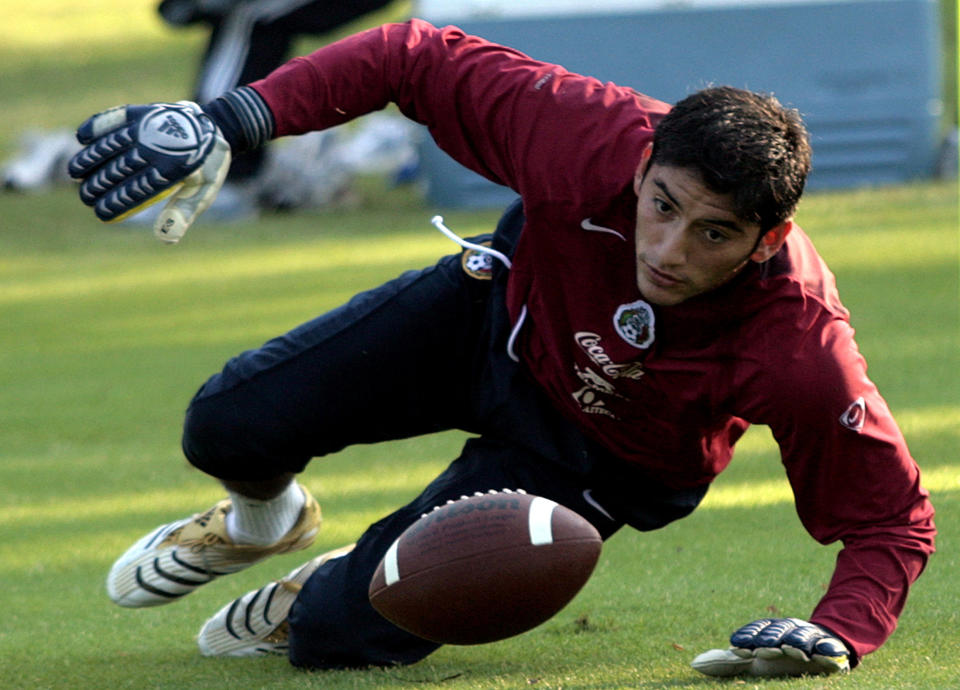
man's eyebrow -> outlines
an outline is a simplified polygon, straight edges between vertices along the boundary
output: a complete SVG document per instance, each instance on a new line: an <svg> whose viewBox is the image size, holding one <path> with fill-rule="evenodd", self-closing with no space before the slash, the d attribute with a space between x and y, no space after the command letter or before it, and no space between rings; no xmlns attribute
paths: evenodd
<svg viewBox="0 0 960 690"><path fill-rule="evenodd" d="M679 202L671 193L664 182L660 180L654 180L654 183L668 198L676 207L681 208L681 204Z"/></svg>
<svg viewBox="0 0 960 690"><path fill-rule="evenodd" d="M723 219L703 219L703 222L707 224L725 228L731 231L746 235L746 230L739 222ZM663 192L663 194L668 198L672 204L678 208L682 208L682 206L676 198L671 193L663 181L654 179L653 183Z"/></svg>

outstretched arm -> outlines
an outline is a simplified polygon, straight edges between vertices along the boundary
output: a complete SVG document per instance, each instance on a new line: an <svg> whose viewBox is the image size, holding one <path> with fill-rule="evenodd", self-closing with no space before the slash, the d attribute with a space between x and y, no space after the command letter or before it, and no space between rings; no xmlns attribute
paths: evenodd
<svg viewBox="0 0 960 690"><path fill-rule="evenodd" d="M797 658L809 673L843 670L845 660L854 668L861 657L878 649L894 631L912 583L919 577L934 547L933 509L920 481L920 473L888 407L866 373L866 365L855 345L851 326L835 312L811 307L810 299L796 323L808 329L793 348L764 343L771 360L759 364L765 375L751 375L758 384L743 388L754 403L745 416L769 425L780 447L799 518L811 536L823 544L843 542L828 589L806 621L790 619L752 623L733 633L730 650L714 650L694 660L696 668L712 675L744 673L780 675ZM790 247L795 261L803 249L797 236Z"/></svg>
<svg viewBox="0 0 960 690"><path fill-rule="evenodd" d="M394 103L410 119L426 125L437 144L461 164L524 195L564 198L573 189L583 196L585 185L621 185L624 148L636 148L637 156L668 105L627 89L570 73L558 65L539 62L517 51L464 33L454 27L439 29L418 19L406 23L387 25L353 35L304 57L293 59L264 78L195 109L208 116L233 153L256 146L270 138L327 129ZM139 139L139 110L129 110L123 118L94 119L96 138L109 133L107 126L123 128L135 139L127 144L139 152L148 165L165 172L162 191L184 182L183 196L194 201L201 211L219 185L211 175L191 186L185 179L194 172L177 157L161 159ZM111 219L140 208L158 197L155 184L127 200L104 202L100 218ZM591 176L561 163L564 149L594 139L608 143L591 151ZM93 206L115 188L126 190L128 179L137 173L124 168L109 170L106 189L89 189L97 196L84 199ZM112 161L113 152L75 167L74 175L86 182ZM177 216L172 232L158 233L168 238L181 235L195 216L184 212L182 223ZM622 137L609 136L612 129L622 133ZM186 152L192 164L196 150ZM171 215L158 223L170 223Z"/></svg>

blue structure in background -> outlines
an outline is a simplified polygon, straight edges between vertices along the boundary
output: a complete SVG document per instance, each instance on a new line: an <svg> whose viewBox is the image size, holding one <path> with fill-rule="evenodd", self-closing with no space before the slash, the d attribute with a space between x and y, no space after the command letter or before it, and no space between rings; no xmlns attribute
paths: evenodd
<svg viewBox="0 0 960 690"><path fill-rule="evenodd" d="M631 87L669 103L705 86L726 84L774 94L785 104L799 109L811 133L814 155L810 189L837 188L892 183L930 176L935 166L940 133L941 98L938 9L935 0L845 0L821 2L645 10L631 12L483 19L426 19L440 23L455 23L466 31L520 49L538 59L561 64L570 70ZM428 199L441 206L478 208L504 206L516 194L469 171L453 161L428 139L421 152Z"/></svg>

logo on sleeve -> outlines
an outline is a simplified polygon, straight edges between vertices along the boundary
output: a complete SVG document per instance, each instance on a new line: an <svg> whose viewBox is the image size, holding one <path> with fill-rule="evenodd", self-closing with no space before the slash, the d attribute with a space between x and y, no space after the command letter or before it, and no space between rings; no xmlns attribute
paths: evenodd
<svg viewBox="0 0 960 690"><path fill-rule="evenodd" d="M613 318L615 330L622 339L634 347L640 349L646 349L653 343L655 336L654 328L655 322L655 316L651 305L642 300L619 306Z"/></svg>
<svg viewBox="0 0 960 690"><path fill-rule="evenodd" d="M861 396L852 403L849 406L839 418L841 425L848 429L858 433L862 432L866 417L866 406L864 398Z"/></svg>

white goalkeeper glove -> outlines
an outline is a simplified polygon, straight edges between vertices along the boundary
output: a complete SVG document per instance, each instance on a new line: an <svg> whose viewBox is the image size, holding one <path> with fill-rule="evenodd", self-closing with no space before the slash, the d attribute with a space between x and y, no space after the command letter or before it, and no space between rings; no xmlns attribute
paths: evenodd
<svg viewBox="0 0 960 690"><path fill-rule="evenodd" d="M230 146L215 123L195 102L182 102L119 106L92 116L77 129L77 138L85 147L70 160L68 169L71 176L80 180L80 196L82 201L93 208L100 219L107 222L119 221L165 198L171 198L153 225L156 236L166 242L177 243L193 222L211 203L224 182L231 160Z"/></svg>
<svg viewBox="0 0 960 690"><path fill-rule="evenodd" d="M730 638L731 648L726 650L715 649L696 656L691 665L696 670L709 676L778 676L819 675L848 672L850 668L850 653L844 643L827 630L815 624L796 618L759 619L742 627L733 633Z"/></svg>

